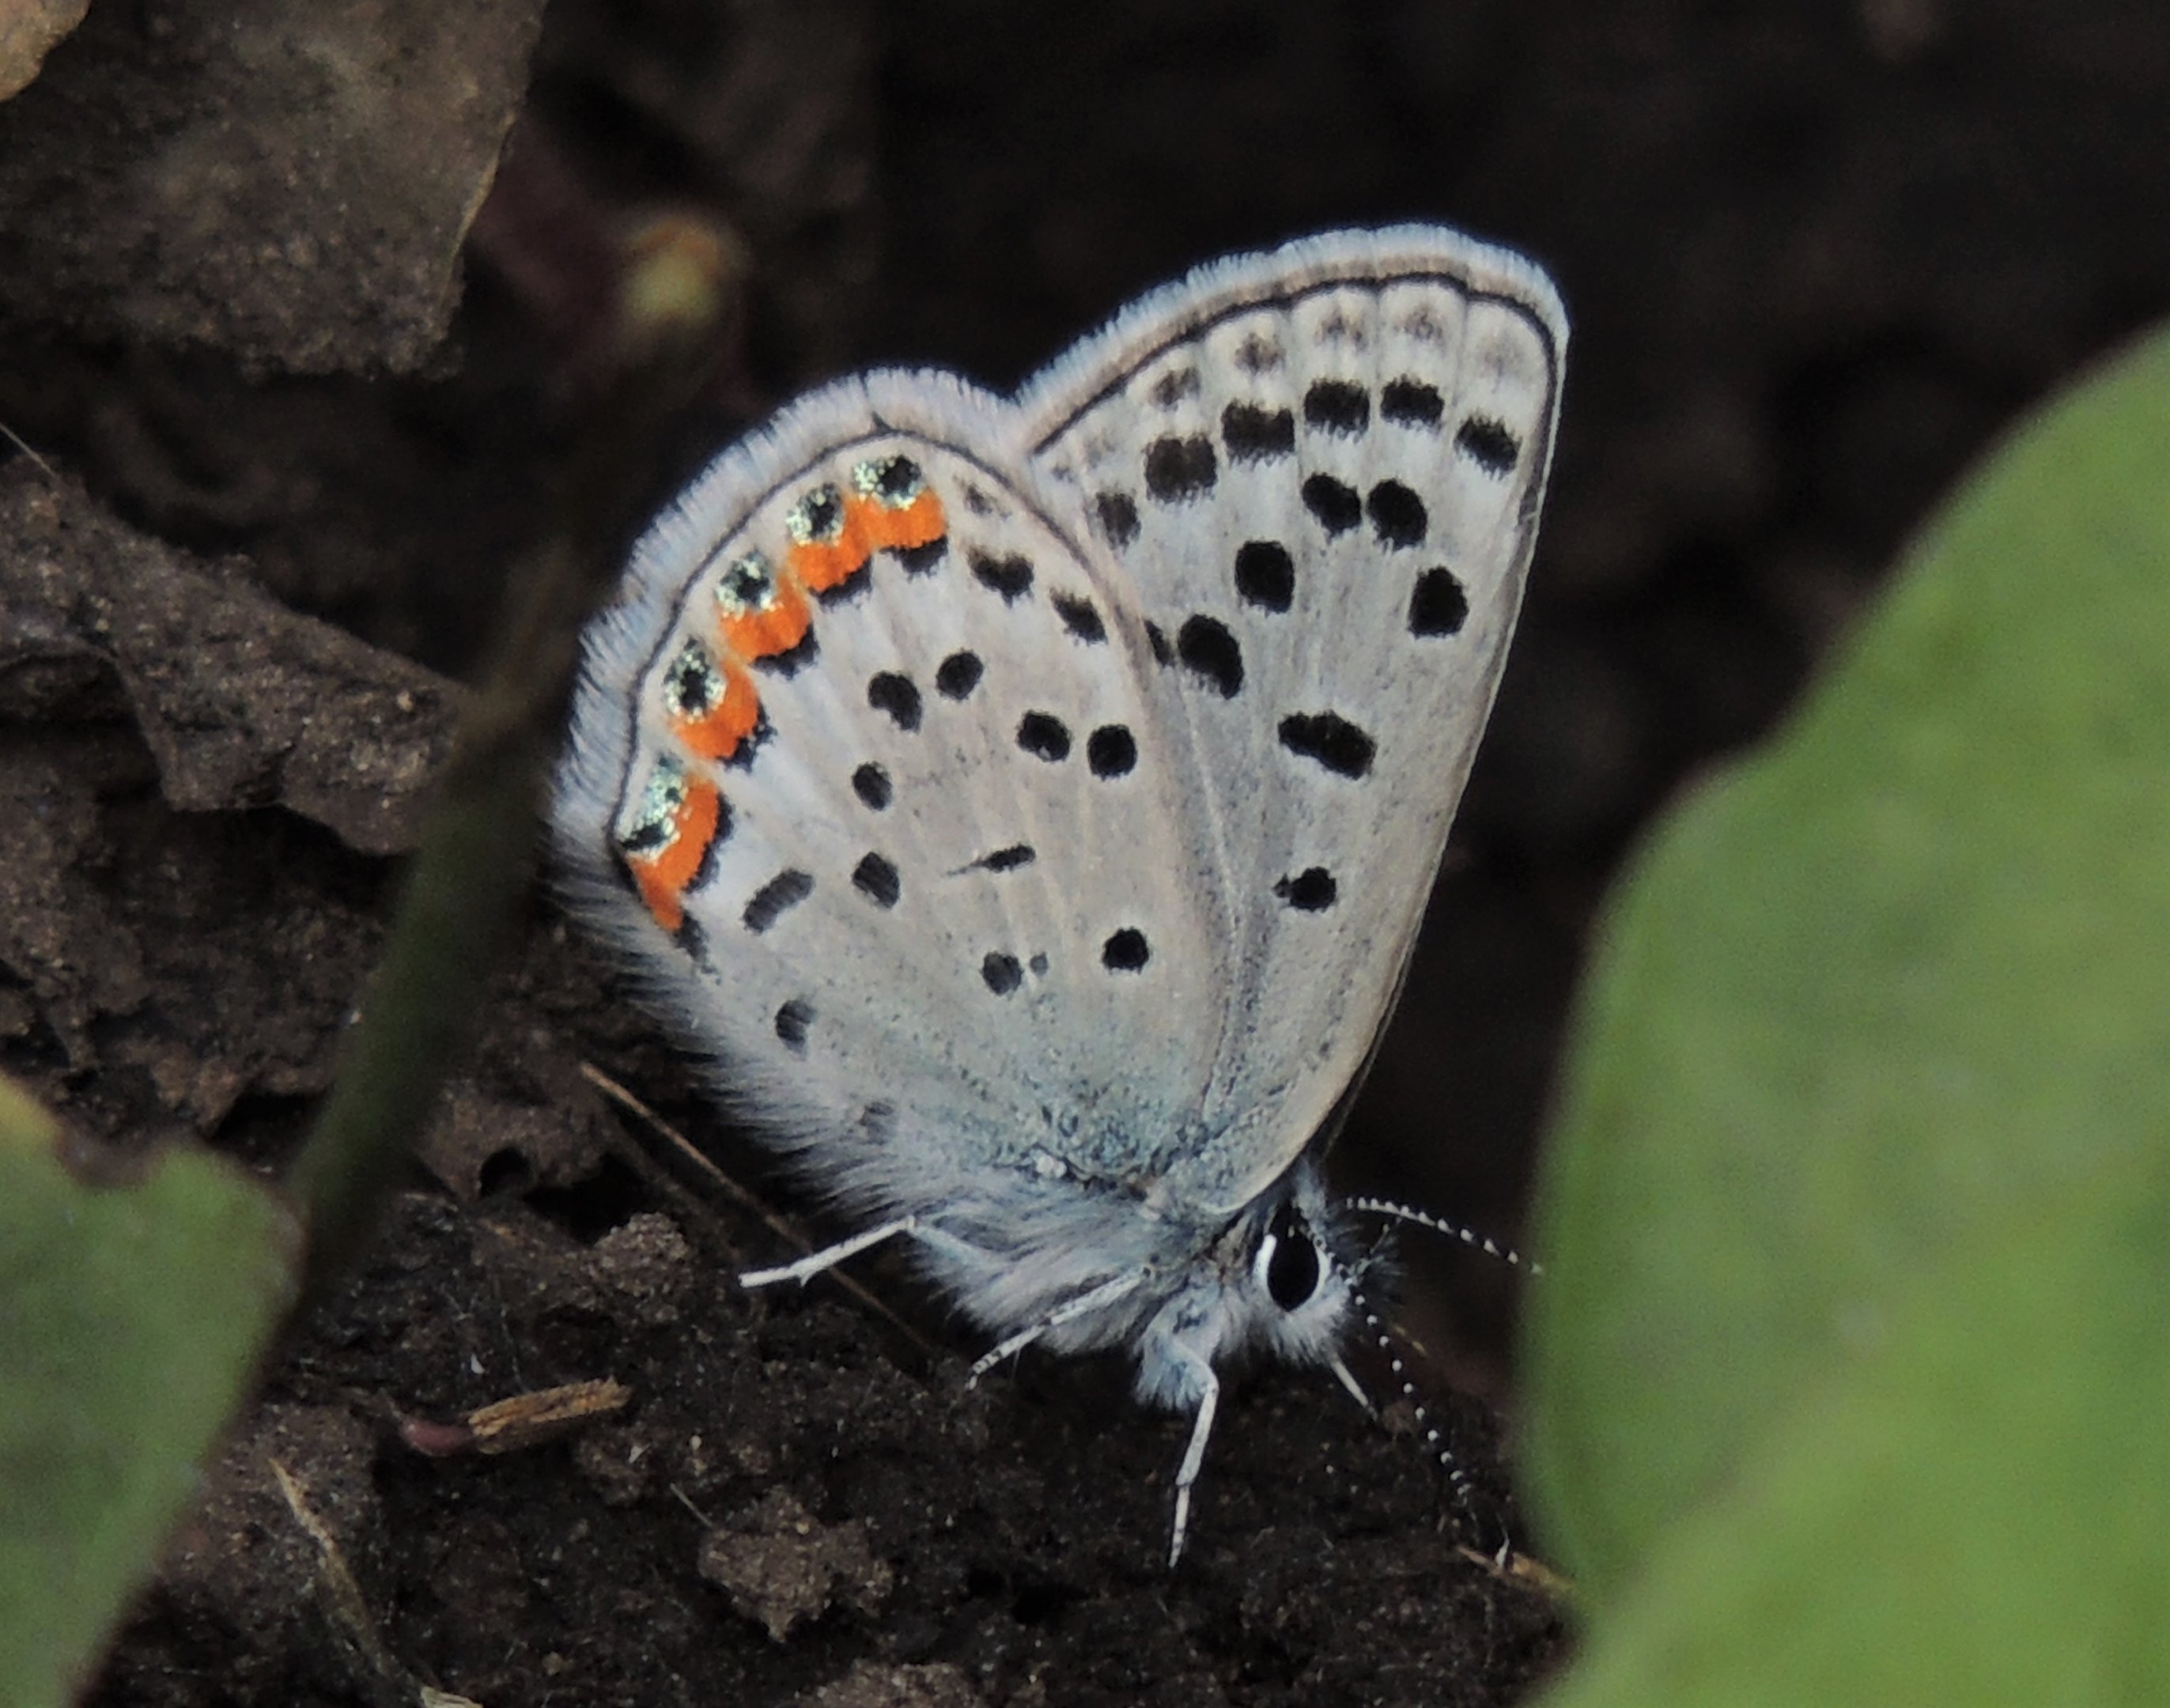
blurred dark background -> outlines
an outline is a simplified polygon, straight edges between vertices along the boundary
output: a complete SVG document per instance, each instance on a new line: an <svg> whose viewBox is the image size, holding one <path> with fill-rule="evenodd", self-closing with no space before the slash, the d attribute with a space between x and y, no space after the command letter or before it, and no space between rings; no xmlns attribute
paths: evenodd
<svg viewBox="0 0 2170 1708"><path fill-rule="evenodd" d="M741 244L751 271L731 371L657 480L658 494L767 408L833 374L871 363L932 362L1008 387L1134 294L1210 256L1337 224L1442 220L1530 252L1554 271L1574 322L1563 439L1525 625L1403 1005L1344 1143L1340 1177L1514 1237L1572 990L1605 887L1649 817L1697 772L1772 729L1954 477L2030 403L2170 307L2170 10L2135 0L1771 0L1769 4L1382 0L1335 5L1168 0L1052 7L854 0L554 0L544 16L529 98L474 233L452 339L415 372L382 377L282 376L176 343L19 328L0 366L0 415L139 528L200 550L243 552L281 596L449 672L472 667L507 561L537 526L571 420L566 382L623 232L657 211L692 212ZM1415 1320L1463 1383L1499 1392L1506 1370L1508 1278L1412 1248Z"/></svg>

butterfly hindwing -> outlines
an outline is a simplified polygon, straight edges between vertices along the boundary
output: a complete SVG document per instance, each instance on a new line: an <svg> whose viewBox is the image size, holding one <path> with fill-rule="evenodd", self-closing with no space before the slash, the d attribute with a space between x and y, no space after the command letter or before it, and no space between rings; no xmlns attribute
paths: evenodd
<svg viewBox="0 0 2170 1708"><path fill-rule="evenodd" d="M934 376L875 376L820 392L711 469L643 547L625 596L591 648L575 760L559 794L560 841L618 933L639 944L693 1034L718 1052L738 1107L787 1145L805 1145L831 1188L885 1209L986 1195L990 1170L1150 1182L1187 1129L1168 1097L1208 1073L1225 951L1192 901L1196 862L1184 840L1187 779L1159 762L1168 744L1150 694L1152 645L1120 572L1024 471L991 467L981 448L1008 437L1009 405Z"/></svg>

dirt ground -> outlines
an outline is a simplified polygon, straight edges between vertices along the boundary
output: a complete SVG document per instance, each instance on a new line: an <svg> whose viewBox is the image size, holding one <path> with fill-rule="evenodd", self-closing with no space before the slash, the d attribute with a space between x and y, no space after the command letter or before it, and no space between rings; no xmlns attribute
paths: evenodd
<svg viewBox="0 0 2170 1708"><path fill-rule="evenodd" d="M195 1137L271 1167L304 1128L386 925L398 870L503 583L580 431L577 380L616 232L645 211L696 210L744 244L751 283L731 364L655 478L658 496L751 419L810 382L869 362L931 361L1009 385L1130 296L1207 256L1334 224L1436 217L1513 243L1553 267L1575 321L1562 448L1524 627L1400 1011L1337 1158L1339 1177L1514 1236L1572 987L1606 883L1667 797L1778 720L1943 488L2022 408L2170 307L2170 13L2142 4L1873 0L1816 5L1128 3L1044 9L847 0L575 0L436 11L392 3L353 28L399 32L403 106L388 125L353 40L273 50L276 8L99 5L0 120L0 423L43 456L0 456L0 1060L79 1128L131 1145ZM1499 1451L1513 1416L1510 1278L1411 1249L1405 1308L1476 1500L1451 1503L1398 1411L1371 1424L1326 1380L1260 1372L1223 1416L1181 1570L1159 1564L1180 1426L1130 1406L1120 1365L1032 1359L968 1389L969 1344L878 1261L859 1274L900 1321L831 1286L755 1303L728 1277L783 1247L583 1074L593 1065L769 1195L677 1059L541 899L388 1229L349 1287L299 1326L91 1699L105 1705L411 1700L416 1677L496 1708L526 1703L1488 1703L1521 1700L1567 1652L1561 1604L1484 1559L1505 1535L1543 1555ZM552 1439L485 1453L451 1424L492 1401L607 1378L623 1391ZM269 1466L287 1466L352 1570L372 1640L354 1635ZM516 109L506 157L457 264L458 238Z"/></svg>

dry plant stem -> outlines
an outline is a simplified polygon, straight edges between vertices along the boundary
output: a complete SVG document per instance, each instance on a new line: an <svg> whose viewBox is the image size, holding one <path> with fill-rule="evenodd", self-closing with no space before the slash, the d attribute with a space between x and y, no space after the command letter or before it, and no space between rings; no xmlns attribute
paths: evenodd
<svg viewBox="0 0 2170 1708"><path fill-rule="evenodd" d="M335 1084L285 1184L310 1231L307 1283L317 1294L351 1262L366 1241L475 1017L531 873L542 776L559 739L583 622L616 574L625 540L639 520L649 455L663 424L696 397L717 360L715 333L736 279L693 244L645 253L622 284L616 358L599 386L549 538L516 574L489 669L450 755L383 960L373 977L361 1017L346 1039Z"/></svg>
<svg viewBox="0 0 2170 1708"><path fill-rule="evenodd" d="M815 1248L799 1227L775 1211L766 1201L736 1181L681 1132L616 1081L590 1063L582 1062L580 1071L599 1092L657 1133L687 1167L804 1255ZM932 1360L936 1348L870 1290L839 1267L825 1271L822 1276L880 1319L920 1355ZM638 1144L629 1140L612 1150L653 1184L687 1201L713 1220L713 1209L692 1194ZM731 1260L740 1268L745 1267L741 1255L734 1251Z"/></svg>

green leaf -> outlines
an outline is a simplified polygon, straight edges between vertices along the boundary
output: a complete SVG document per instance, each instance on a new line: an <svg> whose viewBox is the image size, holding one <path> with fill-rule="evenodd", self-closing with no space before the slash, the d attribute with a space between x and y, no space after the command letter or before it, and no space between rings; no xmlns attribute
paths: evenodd
<svg viewBox="0 0 2170 1708"><path fill-rule="evenodd" d="M286 1212L260 1183L205 1153L160 1150L136 1179L95 1184L67 1166L53 1123L20 1092L0 1080L0 1700L25 1707L68 1701L196 1485L196 1465L244 1397L251 1374L295 1291L296 1233Z"/></svg>
<svg viewBox="0 0 2170 1708"><path fill-rule="evenodd" d="M1745 1703L2095 1705L2170 1701L2170 1156L2109 1161L2094 1177L1953 1244L1914 1294L1893 1310L1879 1347L1805 1398L1729 1489L1667 1533L1549 1708L1638 1704L1729 1708Z"/></svg>
<svg viewBox="0 0 2170 1708"><path fill-rule="evenodd" d="M1837 1396L1853 1368L1884 1358L1900 1314L1953 1282L1954 1253L1982 1235L2170 1148L2170 339L2157 338L2037 419L1963 491L1782 739L1690 801L1660 832L1617 897L1586 988L1541 1201L1538 1241L1553 1273L1532 1294L1531 1474L1547 1545L1581 1580L1600 1624L1669 1527L1740 1485L1765 1486L1767 1456L1814 1397ZM2000 1499L2034 1474L2014 1444L1982 1499ZM1954 1437L1993 1427L1986 1413L1943 1418ZM2001 1459L1993 1439L1968 1448L1985 1465Z"/></svg>

